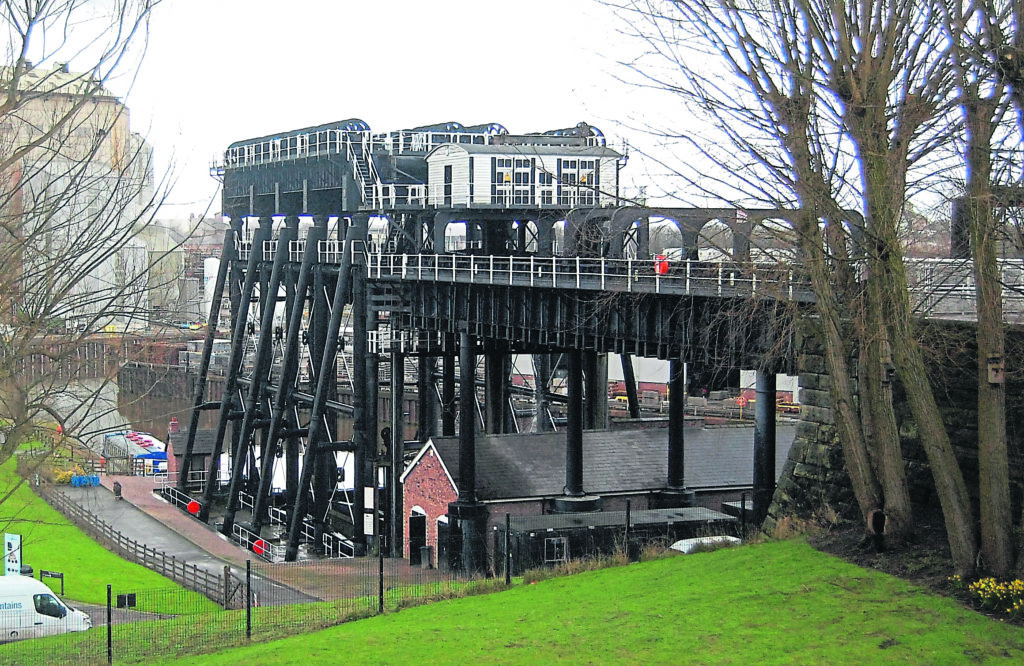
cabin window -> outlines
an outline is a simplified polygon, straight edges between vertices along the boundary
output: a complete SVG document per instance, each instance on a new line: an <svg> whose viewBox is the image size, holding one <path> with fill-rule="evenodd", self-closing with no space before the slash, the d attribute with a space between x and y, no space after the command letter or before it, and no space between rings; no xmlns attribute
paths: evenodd
<svg viewBox="0 0 1024 666"><path fill-rule="evenodd" d="M58 618L62 618L65 614L63 606L52 595L44 594L38 594L33 596L34 603L37 613L51 617Z"/></svg>
<svg viewBox="0 0 1024 666"><path fill-rule="evenodd" d="M597 198L597 192L599 185L599 160L578 160L558 159L558 200L560 205L570 206L585 205L595 205Z"/></svg>
<svg viewBox="0 0 1024 666"><path fill-rule="evenodd" d="M513 160L510 158L492 158L492 172L491 203L508 205L511 201L513 173Z"/></svg>
<svg viewBox="0 0 1024 666"><path fill-rule="evenodd" d="M567 562L569 549L567 537L545 538L545 562L550 563Z"/></svg>

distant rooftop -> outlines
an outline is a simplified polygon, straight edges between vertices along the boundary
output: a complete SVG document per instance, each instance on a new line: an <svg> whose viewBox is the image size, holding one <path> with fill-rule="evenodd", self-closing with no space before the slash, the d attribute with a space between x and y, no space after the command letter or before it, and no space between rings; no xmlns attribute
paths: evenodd
<svg viewBox="0 0 1024 666"><path fill-rule="evenodd" d="M67 63L57 63L46 66L34 66L30 63L24 63L31 68L21 73L18 83L18 90L40 94L90 95L98 97L117 98L114 94L104 88L88 73L71 72ZM15 73L15 68L11 66L0 67L0 90L9 90Z"/></svg>

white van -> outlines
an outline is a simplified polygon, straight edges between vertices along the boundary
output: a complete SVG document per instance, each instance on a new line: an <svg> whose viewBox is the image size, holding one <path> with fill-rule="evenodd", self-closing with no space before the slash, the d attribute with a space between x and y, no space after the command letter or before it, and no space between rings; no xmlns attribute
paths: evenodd
<svg viewBox="0 0 1024 666"><path fill-rule="evenodd" d="M86 630L92 627L91 618L83 612L67 605L42 582L25 576L0 576L0 642Z"/></svg>

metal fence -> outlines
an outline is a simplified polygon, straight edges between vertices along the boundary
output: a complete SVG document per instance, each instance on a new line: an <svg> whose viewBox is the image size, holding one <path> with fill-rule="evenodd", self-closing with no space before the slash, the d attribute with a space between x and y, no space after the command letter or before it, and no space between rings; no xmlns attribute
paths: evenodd
<svg viewBox="0 0 1024 666"><path fill-rule="evenodd" d="M244 601L240 608L227 610L179 587L129 589L115 583L108 586L107 606L79 607L93 618L93 627L87 631L36 638L0 645L0 665L17 664L72 663L79 664L136 663L159 657L212 652L227 646L315 631L352 620L390 612L434 598L450 597L461 587L475 583L450 572L409 565L405 560L375 557L285 563L248 562L236 599Z"/></svg>
<svg viewBox="0 0 1024 666"><path fill-rule="evenodd" d="M58 492L50 492L47 499L89 533L122 555L203 591L207 598L177 586L131 590L115 581L106 587L107 605L80 607L94 619L88 631L24 640L0 646L0 664L73 663L77 664L138 663L160 657L186 657L230 646L300 634L434 600L455 597L471 588L500 589L528 567L542 567L613 552L635 560L646 547L667 546L678 538L716 533L744 534L750 505L745 497L717 498L713 504L677 509L626 511L621 522L612 510L593 514L597 523L582 536L570 528L529 535L529 526L506 515L505 524L513 528L493 537L490 577L467 578L450 571L381 556L311 560L283 563L248 560L244 572L236 570L219 577L123 538ZM664 520L675 511L679 518Z"/></svg>
<svg viewBox="0 0 1024 666"><path fill-rule="evenodd" d="M227 608L240 608L246 604L241 597L242 581L226 567L222 573L214 573L126 537L113 527L75 503L58 490L47 486L40 486L35 489L56 509L82 530L123 558L142 565L178 583L187 589L197 592Z"/></svg>

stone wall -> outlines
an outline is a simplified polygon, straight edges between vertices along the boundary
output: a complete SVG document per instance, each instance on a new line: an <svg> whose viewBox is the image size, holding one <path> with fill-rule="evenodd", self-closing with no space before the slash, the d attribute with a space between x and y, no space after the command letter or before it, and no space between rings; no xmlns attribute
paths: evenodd
<svg viewBox="0 0 1024 666"><path fill-rule="evenodd" d="M861 520L846 470L831 405L830 382L821 348L814 334L815 320L807 319L802 323L797 342L801 413L796 437L780 479L764 527L769 534L781 519L788 516L814 520L830 520L835 516ZM958 323L932 322L920 332L929 368L930 380L948 432L976 508L977 504L977 370L973 328ZM1006 351L1007 431L1014 515L1020 515L1024 465L1024 370L1013 364L1024 357L1024 332L1009 331ZM933 509L939 506L929 466L897 376L893 391L911 501L920 509Z"/></svg>

